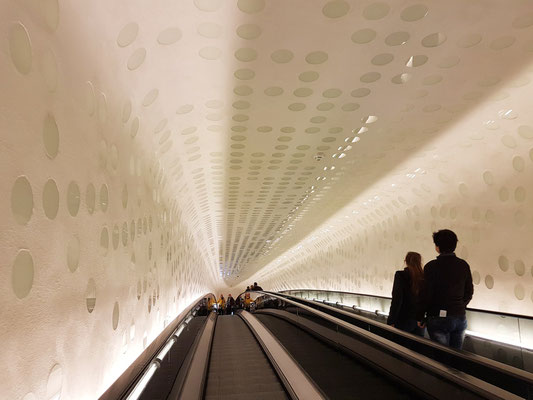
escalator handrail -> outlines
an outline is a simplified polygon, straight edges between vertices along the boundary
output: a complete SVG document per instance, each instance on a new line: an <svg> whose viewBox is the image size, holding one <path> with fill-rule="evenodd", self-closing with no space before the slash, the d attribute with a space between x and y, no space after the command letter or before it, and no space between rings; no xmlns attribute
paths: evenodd
<svg viewBox="0 0 533 400"><path fill-rule="evenodd" d="M276 298L290 304L303 309L310 313L357 335L363 338L368 342L401 358L424 369L432 371L443 379L454 382L460 386L477 393L481 393L499 396L503 398L518 398L517 396L496 386L460 371L446 367L445 365L430 358L400 345L371 332L365 330L340 319L306 305L272 293L271 292L261 291L264 295Z"/></svg>
<svg viewBox="0 0 533 400"><path fill-rule="evenodd" d="M348 317L389 332L393 336L401 337L403 341L416 342L417 345L431 348L437 351L446 353L453 357L466 360L480 364L516 379L527 381L531 385L533 385L533 374L518 368L469 352L455 350L441 344L425 338L405 332L384 323L335 307L329 305L322 302L305 299L283 293L276 293L264 291L270 295L274 294L289 298L299 303L305 303L315 305L321 308L332 312L339 313Z"/></svg>

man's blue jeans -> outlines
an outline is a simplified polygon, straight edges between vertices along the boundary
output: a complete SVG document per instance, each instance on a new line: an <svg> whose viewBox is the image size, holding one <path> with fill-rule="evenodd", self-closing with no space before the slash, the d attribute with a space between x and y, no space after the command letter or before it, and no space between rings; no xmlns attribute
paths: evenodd
<svg viewBox="0 0 533 400"><path fill-rule="evenodd" d="M442 344L453 348L460 349L462 348L466 327L467 329L467 321L465 316L460 317L454 316L450 316L446 317L429 317L427 323L427 327L430 338L435 341Z"/></svg>

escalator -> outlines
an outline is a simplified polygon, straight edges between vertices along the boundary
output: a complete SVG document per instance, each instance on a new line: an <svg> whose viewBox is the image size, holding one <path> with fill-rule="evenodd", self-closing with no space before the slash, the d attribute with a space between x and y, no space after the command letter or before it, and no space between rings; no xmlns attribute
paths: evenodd
<svg viewBox="0 0 533 400"><path fill-rule="evenodd" d="M377 399L415 399L421 397L397 383L371 369L365 364L349 356L284 320L271 315L263 314L256 314L257 318L270 330L321 389L329 399L363 399L368 400Z"/></svg>
<svg viewBox="0 0 533 400"><path fill-rule="evenodd" d="M153 352L152 361L146 361L144 369L137 372L134 379L120 378L100 400L209 399L306 399L451 399L532 399L529 382L524 380L510 391L499 385L501 370L493 369L494 379L487 381L444 364L383 337L286 297L263 293L264 302L255 301L259 308L252 313L240 309L236 315L218 316L214 313L202 312L195 307L174 325L178 328Z"/></svg>
<svg viewBox="0 0 533 400"><path fill-rule="evenodd" d="M209 364L204 399L211 400L228 398L235 399L251 399L266 400L289 399L275 371L254 336L241 318L235 315L226 315L217 317Z"/></svg>

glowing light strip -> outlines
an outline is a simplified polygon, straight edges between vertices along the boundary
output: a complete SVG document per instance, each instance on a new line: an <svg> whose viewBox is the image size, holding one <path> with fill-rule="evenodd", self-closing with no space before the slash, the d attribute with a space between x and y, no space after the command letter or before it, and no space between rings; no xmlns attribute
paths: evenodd
<svg viewBox="0 0 533 400"><path fill-rule="evenodd" d="M498 337L497 338L493 336L479 332L469 330L465 330L465 335L477 337L499 343L505 344L530 350L533 350L533 344L526 344L520 341ZM377 310L371 310L367 309L354 305L350 305L338 302L333 302L326 300L324 300L312 299L316 301L332 304L335 305L339 305L359 310L368 312L374 314L378 314L384 316L388 316L388 314Z"/></svg>
<svg viewBox="0 0 533 400"><path fill-rule="evenodd" d="M173 338L171 338L156 357L157 359L162 360L175 343L175 339Z"/></svg>
<svg viewBox="0 0 533 400"><path fill-rule="evenodd" d="M473 336L492 341L505 344L511 345L517 347L519 347L530 350L533 350L533 345L531 345L525 344L520 341L518 341L510 339L505 339L500 337L496 338L492 336L479 332L468 330L464 332L469 336Z"/></svg>
<svg viewBox="0 0 533 400"><path fill-rule="evenodd" d="M127 400L137 400L140 396L151 378L159 366L157 362L153 362L147 371L139 381L132 392L128 395Z"/></svg>

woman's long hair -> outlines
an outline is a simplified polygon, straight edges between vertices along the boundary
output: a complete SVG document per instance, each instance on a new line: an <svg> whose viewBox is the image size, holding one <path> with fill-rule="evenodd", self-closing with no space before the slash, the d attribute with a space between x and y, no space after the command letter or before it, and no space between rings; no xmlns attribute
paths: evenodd
<svg viewBox="0 0 533 400"><path fill-rule="evenodd" d="M411 279L411 289L412 293L418 296L421 290L423 283L423 279L424 277L422 268L421 263L422 262L420 253L414 252L408 252L405 258L405 262Z"/></svg>

